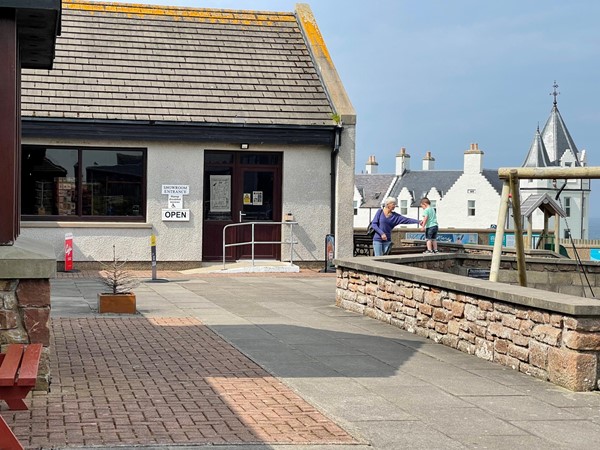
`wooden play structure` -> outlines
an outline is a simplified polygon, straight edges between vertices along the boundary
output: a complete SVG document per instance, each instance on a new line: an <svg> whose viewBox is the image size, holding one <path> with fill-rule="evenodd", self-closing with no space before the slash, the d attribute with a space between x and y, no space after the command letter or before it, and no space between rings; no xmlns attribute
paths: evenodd
<svg viewBox="0 0 600 450"><path fill-rule="evenodd" d="M525 245L523 237L523 230L519 184L519 179L550 179L554 180L581 179L589 179L600 178L600 167L572 167L532 168L524 167L520 168L502 168L498 169L499 178L503 180L503 184L492 259L489 280L497 282L502 252L502 247L510 200L513 210L515 242L517 261L518 278L520 286L527 286L525 259ZM558 252L559 216L565 213L550 202L541 201L537 206L541 207L544 212L544 227L543 236L547 234L548 220L553 214L555 218L554 223L554 251ZM527 242L531 244L531 209L528 213L529 223L528 227Z"/></svg>

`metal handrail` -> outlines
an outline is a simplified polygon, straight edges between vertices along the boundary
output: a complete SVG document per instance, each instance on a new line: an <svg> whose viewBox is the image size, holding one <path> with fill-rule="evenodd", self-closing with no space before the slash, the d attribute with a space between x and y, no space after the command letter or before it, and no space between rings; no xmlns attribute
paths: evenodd
<svg viewBox="0 0 600 450"><path fill-rule="evenodd" d="M290 237L289 241L290 245L290 265L293 265L293 251L294 239L293 226L298 224L298 222L292 221L286 221L284 222L244 222L225 225L223 229L223 271L226 266L226 256L225 251L227 247L232 247L251 244L251 254L252 266L255 267L254 248L255 244L284 244L288 242L284 241L255 241L255 225L290 225ZM251 225L251 241L238 243L226 244L226 229L230 227L241 226L245 225Z"/></svg>

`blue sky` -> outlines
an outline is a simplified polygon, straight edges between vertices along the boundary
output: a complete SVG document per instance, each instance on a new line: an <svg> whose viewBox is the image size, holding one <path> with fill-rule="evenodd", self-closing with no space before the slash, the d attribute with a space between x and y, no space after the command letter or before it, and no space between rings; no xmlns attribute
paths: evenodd
<svg viewBox="0 0 600 450"><path fill-rule="evenodd" d="M436 169L462 169L463 154L471 142L477 142L484 153L484 167L490 169L519 166L523 163L538 124L542 127L550 114L553 99L550 95L555 79L559 86L558 107L579 150L586 149L589 166L600 166L599 126L600 122L600 25L600 2L593 0L512 0L492 1L470 0L383 0L377 1L341 0L308 1L342 80L358 115L356 169L360 173L370 154L376 155L380 173L392 173L395 167L395 154L404 146L412 158L412 169L419 169L426 150L433 153ZM297 2L285 0L195 0L131 0L125 3L138 3L211 8L293 11ZM600 217L600 191L593 195L592 215ZM592 187L599 190L600 182L594 181Z"/></svg>

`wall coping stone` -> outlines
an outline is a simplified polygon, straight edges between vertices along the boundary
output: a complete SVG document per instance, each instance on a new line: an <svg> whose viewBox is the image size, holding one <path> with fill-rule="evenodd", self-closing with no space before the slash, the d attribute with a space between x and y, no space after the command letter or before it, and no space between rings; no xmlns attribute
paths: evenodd
<svg viewBox="0 0 600 450"><path fill-rule="evenodd" d="M56 259L53 247L49 244L32 239L23 237L18 237L13 245L0 246L0 279L35 279L40 278L47 279L56 277Z"/></svg>
<svg viewBox="0 0 600 450"><path fill-rule="evenodd" d="M600 299L586 298L548 291L467 277L444 272L404 265L403 263L412 263L418 261L422 261L425 257L437 259L456 259L457 255L434 255L430 256L420 255L378 257L359 257L348 259L335 259L334 264L339 268L347 268L433 286L440 288L492 299L509 303L575 316L600 316Z"/></svg>

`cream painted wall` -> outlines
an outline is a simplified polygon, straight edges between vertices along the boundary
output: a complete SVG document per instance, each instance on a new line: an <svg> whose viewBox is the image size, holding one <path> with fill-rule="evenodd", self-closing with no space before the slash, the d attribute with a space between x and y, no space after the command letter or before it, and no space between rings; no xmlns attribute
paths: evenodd
<svg viewBox="0 0 600 450"><path fill-rule="evenodd" d="M119 257L131 261L150 261L150 236L154 232L157 237L157 261L201 261L202 257L203 175L204 149L238 151L240 147L231 145L148 142L136 142L134 146L112 141L79 141L26 139L24 144L147 148L148 183L147 188L147 223L41 222L22 222L21 231L22 236L50 243L54 248L58 261L64 261L64 233L74 233L74 261L112 260L112 245L116 244ZM330 226L330 148L320 147L287 146L283 151L283 213L291 212L299 223L294 233L298 243L294 249L294 260L324 260L324 240ZM190 194L184 196L184 208L190 210L191 220L187 222L162 222L162 209L167 207L168 196L162 194L162 184L180 184L189 186ZM270 145L252 145L248 151L282 151L282 147ZM282 245L282 258L289 261L289 245Z"/></svg>
<svg viewBox="0 0 600 450"><path fill-rule="evenodd" d="M295 147L284 150L283 177L283 214L292 213L298 225L294 227L294 233L298 243L294 248L293 261L306 261L325 260L325 238L330 232L331 187L330 181L331 165L331 149L326 147L316 148ZM289 247L285 245L282 249L282 259L289 260Z"/></svg>

